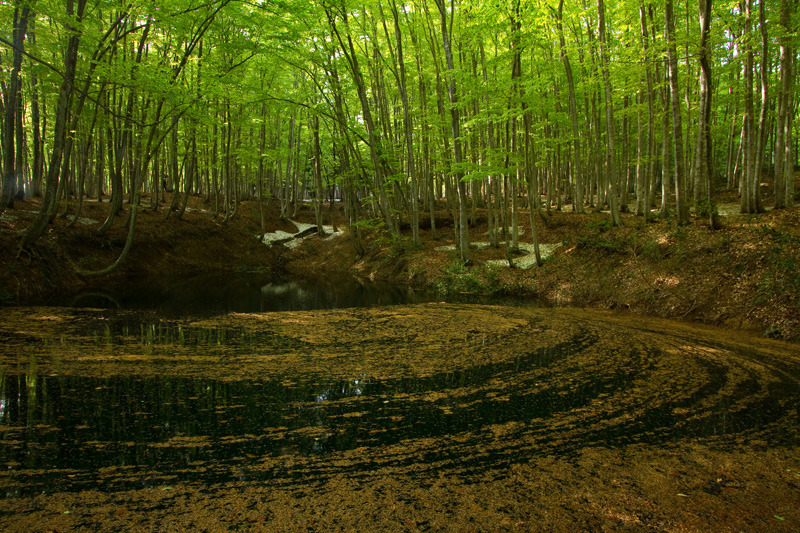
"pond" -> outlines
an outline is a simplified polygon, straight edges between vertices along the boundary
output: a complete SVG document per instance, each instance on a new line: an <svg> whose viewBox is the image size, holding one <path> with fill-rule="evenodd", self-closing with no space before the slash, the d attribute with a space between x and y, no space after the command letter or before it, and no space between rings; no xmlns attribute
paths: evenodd
<svg viewBox="0 0 800 533"><path fill-rule="evenodd" d="M85 308L128 309L156 309L165 314L209 314L231 312L261 312L364 307L435 301L435 294L404 287L364 283L354 280L308 281L286 280L279 278L241 274L218 275L214 274L182 278L165 278L144 282L134 280L115 285L91 287L74 294L54 297L39 303L50 305Z"/></svg>
<svg viewBox="0 0 800 533"><path fill-rule="evenodd" d="M232 312L264 312L369 307L442 301L465 303L488 302L509 305L531 305L535 302L495 297L490 299L477 295L455 293L444 296L436 292L414 289L407 286L398 286L346 279L308 281L240 274L219 275L214 274L182 278L166 278L144 282L133 280L111 286L103 285L89 288L73 294L57 295L32 304L66 307L136 310L156 310L167 315L205 315Z"/></svg>
<svg viewBox="0 0 800 533"><path fill-rule="evenodd" d="M435 302L369 307L347 305L355 300L304 296L302 286L261 285L262 302L284 300L289 311L266 313L243 311L192 316L163 311L40 307L4 309L0 338L0 514L0 524L21 530L33 520L51 519L53 527L86 528L136 524L142 529L207 528L272 530L277 523L298 530L314 515L313 529L352 523L341 516L341 502L368 506L376 515L375 529L396 529L382 498L413 507L415 529L426 529L467 512L486 528L509 512L484 509L471 496L505 490L521 469L560 465L562 492L595 476L610 489L632 469L642 469L642 452L744 453L750 463L755 452L780 449L787 468L799 468L800 359L794 346L679 324L596 312ZM536 506L515 495L514 513L531 515L556 504L543 494ZM797 513L799 499L792 476L775 491ZM728 474L698 481L708 494L735 484ZM422 490L437 489L450 504L424 510ZM534 476L515 487L547 492ZM613 467L611 458L635 454L624 467ZM246 503L253 512L219 509ZM365 290L366 302L382 302ZM593 456L591 466L575 462ZM327 519L312 509L327 509Z"/></svg>

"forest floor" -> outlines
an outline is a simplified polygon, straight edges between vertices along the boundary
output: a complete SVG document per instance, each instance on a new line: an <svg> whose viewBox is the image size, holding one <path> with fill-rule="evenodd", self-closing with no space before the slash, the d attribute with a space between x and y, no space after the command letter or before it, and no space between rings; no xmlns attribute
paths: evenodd
<svg viewBox="0 0 800 533"><path fill-rule="evenodd" d="M694 218L691 224L679 227L672 218L653 217L649 223L630 214L622 214L622 226L612 228L608 214L596 212L579 215L569 212L571 206L537 219L537 230L545 261L541 268L506 268L497 264L506 258L506 246L473 248L471 266L462 266L453 248L453 212L443 207L436 212L437 238L432 235L428 213L421 215L420 246L413 246L407 220L399 238L377 229L362 232L366 253L358 255L351 230L336 238L311 236L296 248L264 245L257 237L266 232L297 231L292 221L280 219L277 203L265 204L263 230L258 201L242 201L235 216L226 222L212 213L215 204L193 196L182 219L165 218L170 196L153 211L148 198L142 200L132 252L119 271L100 280L76 276L71 261L85 269L100 269L114 262L125 244L127 205L104 237L96 231L108 213L108 201L85 200L78 223L67 229L69 218L58 218L33 251L17 255L16 233L30 223L38 208L38 199L28 199L0 216L0 303L40 302L49 294L73 292L92 286L125 283L133 277L157 283L210 272L284 274L297 278L356 278L448 292L462 292L536 300L547 305L624 310L641 315L681 319L756 331L766 336L800 341L800 208L772 210L756 215L736 215L735 197L722 198L722 230L711 231L704 220ZM469 229L471 243L488 241L487 211L479 208ZM527 211L519 212L520 246L530 243L530 223ZM304 204L290 219L306 223L315 222L311 204ZM324 224L344 224L343 212L324 207ZM524 251L511 255L515 266L531 262Z"/></svg>
<svg viewBox="0 0 800 533"><path fill-rule="evenodd" d="M362 279L408 284L444 292L461 292L534 299L545 305L622 310L642 315L685 320L754 331L769 337L800 341L800 208L767 211L757 215L738 215L738 206L730 203L720 206L722 229L711 231L706 221L693 218L690 225L678 226L674 219L654 217L648 222L631 214L622 214L622 226L612 228L608 213L575 214L567 211L552 211L547 221L537 217L537 232L544 262L541 268L511 268L499 266L507 256L504 242L498 249L479 245L471 250L472 265L464 267L454 249L453 215L443 209L437 215L438 239L432 238L428 216L421 218L429 228L420 231L420 246L414 247L407 227L397 239L377 232L365 237L366 254L359 257L350 241L311 237L308 244L284 254L285 269L300 277L354 275ZM477 209L475 222L469 229L471 244L488 240L487 210ZM530 247L530 221L526 210L519 214L520 247ZM527 249L511 256L515 266L532 264Z"/></svg>

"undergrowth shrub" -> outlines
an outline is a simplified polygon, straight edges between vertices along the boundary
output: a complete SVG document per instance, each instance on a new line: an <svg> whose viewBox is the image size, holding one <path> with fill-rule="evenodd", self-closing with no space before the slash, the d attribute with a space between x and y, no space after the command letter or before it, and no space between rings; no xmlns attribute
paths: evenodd
<svg viewBox="0 0 800 533"><path fill-rule="evenodd" d="M800 238L791 234L780 232L772 228L762 226L758 231L763 235L771 238L774 244L770 249L766 257L767 269L758 285L757 303L763 303L778 300L782 301L796 309L800 309Z"/></svg>
<svg viewBox="0 0 800 533"><path fill-rule="evenodd" d="M459 259L455 259L444 269L444 278L435 283L436 290L442 294L459 293L474 293L481 292L483 287L481 283L465 264Z"/></svg>
<svg viewBox="0 0 800 533"><path fill-rule="evenodd" d="M616 253L625 253L632 249L631 237L610 232L613 227L611 220L604 220L587 224L586 229L592 232L578 237L576 245L578 248L602 251Z"/></svg>

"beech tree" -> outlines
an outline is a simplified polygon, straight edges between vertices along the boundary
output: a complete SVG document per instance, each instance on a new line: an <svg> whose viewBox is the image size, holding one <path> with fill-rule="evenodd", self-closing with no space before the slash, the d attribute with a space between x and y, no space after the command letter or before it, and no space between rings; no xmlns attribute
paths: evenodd
<svg viewBox="0 0 800 533"><path fill-rule="evenodd" d="M761 183L774 176L774 207L791 207L795 194L798 21L795 0L742 0L737 5L698 0L698 4L568 0L547 4L474 0L390 0L260 3L225 0L156 0L151 2L16 0L0 13L2 205L11 210L18 189L41 196L38 218L20 234L20 247L31 249L59 214L76 223L87 197L110 202L110 213L98 232L124 223L129 236L121 261L134 241L136 212L143 199L166 217L182 217L191 195L201 195L211 215L230 221L242 199L276 200L284 217L291 218L305 199L311 203L319 226L342 204L355 248L363 253L363 228L383 230L397 244L408 227L412 246L440 237L451 212L460 261L469 262L469 229L485 209L493 247L505 239L510 259L521 234L520 214L527 209L534 245L537 224L546 223L553 210L609 210L612 224L620 224L630 202L636 215L647 217L660 202L662 215L674 212L682 225L690 220L692 208L715 228L715 191L721 186L739 187L742 212L762 211Z"/></svg>

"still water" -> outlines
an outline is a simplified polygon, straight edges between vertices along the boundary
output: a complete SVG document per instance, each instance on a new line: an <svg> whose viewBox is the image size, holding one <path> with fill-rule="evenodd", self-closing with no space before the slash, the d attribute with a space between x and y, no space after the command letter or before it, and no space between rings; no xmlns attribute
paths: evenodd
<svg viewBox="0 0 800 533"><path fill-rule="evenodd" d="M589 446L662 445L689 439L756 439L773 444L797 442L800 373L796 349L727 342L723 336L658 322L612 319L574 311L421 302L434 299L414 292L363 287L322 291L296 284L264 284L239 292L216 283L201 296L162 292L155 311L131 295L86 295L71 302L78 306L106 304L112 309L8 308L0 333L0 482L3 497L90 489L123 490L182 482L206 483L324 477L366 467L342 464L337 458L346 453L378 457L398 468L411 462L440 472L455 467L464 476L516 463L536 454L568 454ZM198 308L196 298L216 303L191 319L182 310ZM404 449L427 449L411 458Z"/></svg>
<svg viewBox="0 0 800 533"><path fill-rule="evenodd" d="M156 309L164 313L179 314L204 314L234 312L260 312L365 307L434 301L438 298L434 294L405 287L363 283L354 280L320 281L291 281L236 274L225 275L199 276L188 278L164 279L143 284L133 281L118 286L89 289L76 294L53 299L45 303L59 306L128 309Z"/></svg>

